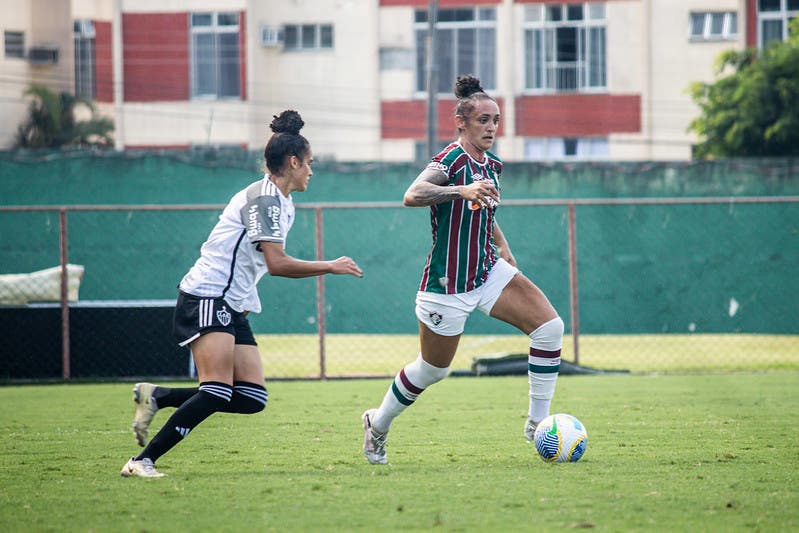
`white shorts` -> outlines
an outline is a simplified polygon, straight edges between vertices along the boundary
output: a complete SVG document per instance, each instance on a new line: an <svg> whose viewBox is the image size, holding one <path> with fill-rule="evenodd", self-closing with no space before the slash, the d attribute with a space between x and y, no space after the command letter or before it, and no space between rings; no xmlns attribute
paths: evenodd
<svg viewBox="0 0 799 533"><path fill-rule="evenodd" d="M424 324L433 332L445 336L454 336L459 335L463 332L466 320L473 310L478 309L488 315L504 288L519 271L516 267L511 266L508 262L500 258L491 270L485 283L479 287L469 292L456 294L443 294L421 291L417 292L415 309L418 320Z"/></svg>

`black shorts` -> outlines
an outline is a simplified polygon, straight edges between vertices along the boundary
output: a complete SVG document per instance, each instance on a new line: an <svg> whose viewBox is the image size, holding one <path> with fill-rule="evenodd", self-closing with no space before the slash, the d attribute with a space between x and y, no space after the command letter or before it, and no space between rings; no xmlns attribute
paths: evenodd
<svg viewBox="0 0 799 533"><path fill-rule="evenodd" d="M244 313L234 311L223 298L199 297L180 291L178 297L174 315L173 333L180 346L185 346L202 335L213 331L217 331L229 333L235 337L235 344L250 345L257 345L249 323Z"/></svg>

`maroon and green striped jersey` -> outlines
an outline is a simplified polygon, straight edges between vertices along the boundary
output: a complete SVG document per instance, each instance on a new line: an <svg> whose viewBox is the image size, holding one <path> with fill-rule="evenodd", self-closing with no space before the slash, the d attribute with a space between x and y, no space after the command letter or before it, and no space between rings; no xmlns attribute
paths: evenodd
<svg viewBox="0 0 799 533"><path fill-rule="evenodd" d="M419 291L447 294L463 293L473 290L484 283L491 269L499 257L494 242L494 220L496 204L482 208L462 199L434 205L430 207L433 245L424 268ZM476 161L457 143L452 143L432 159L427 168L443 171L449 176L448 186L468 185L476 181L490 180L499 192L500 188L499 179L502 167L502 161L488 151L482 163Z"/></svg>

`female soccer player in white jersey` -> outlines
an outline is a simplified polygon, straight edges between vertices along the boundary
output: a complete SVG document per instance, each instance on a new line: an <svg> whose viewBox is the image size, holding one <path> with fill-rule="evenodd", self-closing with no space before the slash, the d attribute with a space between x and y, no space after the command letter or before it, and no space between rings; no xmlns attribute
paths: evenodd
<svg viewBox="0 0 799 533"><path fill-rule="evenodd" d="M489 151L496 137L500 116L497 102L484 92L478 79L472 76L459 76L455 88L457 103L454 120L459 133L459 138L434 157L404 194L405 206L430 207L433 245L423 270L421 282L416 298L416 313L419 323L421 352L418 358L401 369L388 389L379 408L366 410L362 417L364 428L364 455L371 464L387 463L385 448L387 434L393 420L412 404L426 388L446 377L467 318L475 308L518 328L530 337L528 369L530 401L524 436L531 441L536 425L548 415L560 366L560 353L564 327L563 322L542 291L516 268L516 261L496 220L496 213L500 200L500 176L503 162Z"/></svg>
<svg viewBox="0 0 799 533"><path fill-rule="evenodd" d="M264 177L233 196L201 249L201 256L180 283L175 315L174 331L180 346L190 345L198 373L199 388L169 388L139 382L134 389L136 412L133 426L139 446L145 446L149 423L159 408L174 407L178 408L142 452L128 461L120 472L124 476L159 477L163 475L155 469L155 462L184 438L207 417L216 412L251 414L262 411L267 403L267 394L260 355L246 315L262 309L255 285L265 273L277 276L299 278L332 274L345 274L361 277L363 272L351 258L343 257L329 261L305 261L288 256L285 251L286 238L294 220L294 206L291 193L305 191L312 175L312 153L309 142L299 133L304 123L297 111L287 110L276 116L270 126L274 133L266 145L264 155L268 172Z"/></svg>

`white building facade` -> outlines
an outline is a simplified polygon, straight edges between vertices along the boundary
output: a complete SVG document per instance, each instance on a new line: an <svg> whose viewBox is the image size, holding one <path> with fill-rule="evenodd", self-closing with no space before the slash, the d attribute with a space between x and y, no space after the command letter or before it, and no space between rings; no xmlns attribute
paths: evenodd
<svg viewBox="0 0 799 533"><path fill-rule="evenodd" d="M421 0L29 0L0 0L5 49L0 61L0 146L8 148L26 107L23 91L34 82L94 99L102 113L115 119L117 149L183 149L206 146L231 146L260 150L268 137L271 116L289 108L299 110L307 124L303 132L312 142L317 158L344 161L404 161L426 158L429 2ZM787 23L799 13L799 0L631 0L546 2L537 0L438 1L435 56L437 143L454 139L452 88L457 74L475 73L501 106L502 122L496 150L506 161L545 160L689 160L695 139L686 129L698 112L686 90L692 81L713 81L715 60L723 50L756 46L787 37Z"/></svg>

